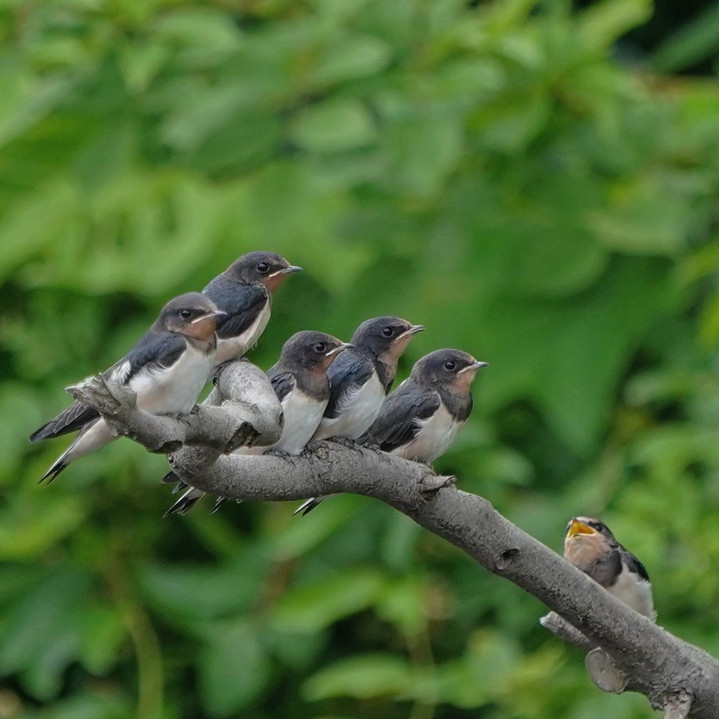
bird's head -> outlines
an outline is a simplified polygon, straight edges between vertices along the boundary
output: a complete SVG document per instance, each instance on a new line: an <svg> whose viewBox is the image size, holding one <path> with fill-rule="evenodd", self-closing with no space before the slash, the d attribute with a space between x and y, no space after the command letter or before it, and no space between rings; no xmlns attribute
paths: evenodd
<svg viewBox="0 0 719 719"><path fill-rule="evenodd" d="M300 271L301 267L292 265L283 257L276 253L261 251L247 253L238 258L225 272L237 281L247 284L261 283L271 292L277 289L284 281L289 274Z"/></svg>
<svg viewBox="0 0 719 719"><path fill-rule="evenodd" d="M436 388L443 388L456 394L468 394L478 371L488 365L488 363L476 360L473 356L463 351L452 349L440 349L426 355L417 362L411 372L414 379L424 385Z"/></svg>
<svg viewBox="0 0 719 719"><path fill-rule="evenodd" d="M366 320L359 325L352 337L352 344L376 357L384 360L391 364L395 364L406 348L413 336L424 329L424 325L414 325L403 319L393 316L382 316Z"/></svg>
<svg viewBox="0 0 719 719"><path fill-rule="evenodd" d="M301 331L292 336L283 346L279 362L287 366L310 372L324 373L341 351L351 346L349 343L345 343L333 336L322 332L314 331Z"/></svg>
<svg viewBox="0 0 719 719"><path fill-rule="evenodd" d="M567 525L564 543L564 555L569 561L578 566L583 566L595 561L608 551L619 546L606 524L597 519L583 516L571 518Z"/></svg>
<svg viewBox="0 0 719 719"><path fill-rule="evenodd" d="M173 299L164 306L158 319L159 326L168 331L200 340L210 340L215 333L217 319L227 314L217 309L214 303L201 293L193 292L184 294Z"/></svg>

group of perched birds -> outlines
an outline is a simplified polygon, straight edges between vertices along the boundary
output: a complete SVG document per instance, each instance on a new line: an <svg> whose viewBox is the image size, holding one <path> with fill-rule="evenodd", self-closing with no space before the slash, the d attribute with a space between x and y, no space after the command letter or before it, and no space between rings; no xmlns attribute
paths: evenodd
<svg viewBox="0 0 719 719"><path fill-rule="evenodd" d="M361 322L348 343L320 331L300 331L285 341L277 362L266 373L281 404L284 419L280 439L271 446L239 448L236 452L299 455L310 442L328 438L372 446L407 459L431 463L449 448L472 411L471 386L479 370L488 365L457 349L438 349L417 360L408 378L390 393L400 358L414 335L425 328L394 316L380 316ZM270 320L273 293L291 274L302 270L276 253L262 251L245 253L199 292L189 292L171 300L129 353L102 374L105 379L134 391L138 408L155 415L178 415L190 412L208 380L226 363L241 357L254 346ZM565 557L610 592L647 617L654 618L651 587L645 567L618 543L604 523L592 518L577 517L569 521L564 546ZM116 437L97 411L77 401L30 436L32 442L78 431L77 437L40 479L53 481L69 464L109 443ZM167 512L185 514L205 492L177 482L184 492ZM307 514L324 499L316 496L303 503L294 513ZM178 481L171 471L164 481Z"/></svg>

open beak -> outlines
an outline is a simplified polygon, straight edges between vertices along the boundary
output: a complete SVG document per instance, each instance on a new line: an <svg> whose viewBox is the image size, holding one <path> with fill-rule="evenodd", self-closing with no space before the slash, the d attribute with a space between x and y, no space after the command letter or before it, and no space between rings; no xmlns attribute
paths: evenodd
<svg viewBox="0 0 719 719"><path fill-rule="evenodd" d="M209 318L216 318L228 315L225 311L215 310L216 311L209 312L198 317L192 320L190 324L194 325L195 324L206 320Z"/></svg>
<svg viewBox="0 0 719 719"><path fill-rule="evenodd" d="M395 341L402 339L406 337L411 336L424 330L426 326L419 324L417 325L411 325L410 327L395 338Z"/></svg>
<svg viewBox="0 0 719 719"><path fill-rule="evenodd" d="M487 367L489 363L481 361L475 361L475 362L462 369L457 372L458 375L467 372L473 371L475 372L482 368Z"/></svg>
<svg viewBox="0 0 719 719"><path fill-rule="evenodd" d="M332 349L325 353L325 356L328 357L334 356L336 354L350 348L354 347L354 345L350 343L343 343L338 346Z"/></svg>
<svg viewBox="0 0 719 719"><path fill-rule="evenodd" d="M593 528L575 518L573 518L570 523L567 533L567 538L573 538L575 535L582 534L590 535L598 533Z"/></svg>
<svg viewBox="0 0 719 719"><path fill-rule="evenodd" d="M272 278L296 272L303 271L303 267L291 265L289 267L283 268L272 273L267 278Z"/></svg>

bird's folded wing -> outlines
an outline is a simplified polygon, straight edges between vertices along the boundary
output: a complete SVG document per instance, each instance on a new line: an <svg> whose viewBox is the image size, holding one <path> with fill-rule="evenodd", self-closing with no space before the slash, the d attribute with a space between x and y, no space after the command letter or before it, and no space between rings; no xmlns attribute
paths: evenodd
<svg viewBox="0 0 719 719"><path fill-rule="evenodd" d="M622 547L621 551L622 557L622 561L627 567L629 569L647 581L651 581L647 571L643 564L632 554Z"/></svg>
<svg viewBox="0 0 719 719"><path fill-rule="evenodd" d="M216 332L219 339L225 339L239 336L249 328L257 318L257 314L268 300L267 290L261 285L245 285L239 290L236 283L231 283L221 275L208 284L202 292L227 314L218 318Z"/></svg>
<svg viewBox="0 0 719 719"><path fill-rule="evenodd" d="M29 438L32 442L61 436L80 429L88 423L100 417L99 413L95 410L87 407L78 401L74 401L71 405L51 420L34 432Z"/></svg>
<svg viewBox="0 0 719 719"><path fill-rule="evenodd" d="M127 384L140 373L152 373L171 367L181 356L187 347L187 340L181 335L168 332L150 332L145 334L130 352L104 375L119 384Z"/></svg>
<svg viewBox="0 0 719 719"><path fill-rule="evenodd" d="M373 369L371 361L365 358L354 356L349 352L343 352L332 364L328 372L328 377L330 381L330 398L324 413L325 417L334 419L340 414L347 396L363 386L371 376Z"/></svg>
<svg viewBox="0 0 719 719"><path fill-rule="evenodd" d="M360 441L377 444L384 450L388 452L411 441L418 433L421 426L420 422L433 415L439 407L441 402L439 394L435 391L422 388L415 385L404 385L404 391L398 391L389 395L378 418L366 434Z"/></svg>
<svg viewBox="0 0 719 719"><path fill-rule="evenodd" d="M296 387L296 381L293 375L288 371L284 371L271 368L267 373L273 388L280 402Z"/></svg>

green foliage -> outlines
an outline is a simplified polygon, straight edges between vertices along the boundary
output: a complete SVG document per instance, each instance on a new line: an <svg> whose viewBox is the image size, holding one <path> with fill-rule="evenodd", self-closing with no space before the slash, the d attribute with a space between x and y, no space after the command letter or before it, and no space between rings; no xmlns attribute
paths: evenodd
<svg viewBox="0 0 719 719"><path fill-rule="evenodd" d="M715 83L676 77L664 84L610 58L616 39L652 12L647 0L603 0L580 12L562 2L423 0L278 0L223 2L53 0L31 4L11 0L2 5L0 64L0 291L4 309L0 326L0 561L0 715L25 718L368 717L639 719L651 711L642 696L603 696L587 681L580 655L537 627L543 607L383 505L358 497L335 497L303 520L284 505L230 505L212 517L201 507L186 518L160 518L171 498L159 481L167 462L123 440L75 464L49 488L34 483L65 444L60 440L30 447L25 436L67 402L60 388L115 361L135 340L170 296L202 286L245 250L272 248L306 269L277 294L272 321L251 359L267 368L290 333L309 326L347 337L361 320L376 314L396 313L429 328L412 342L399 374L431 348L458 346L492 363L477 383L475 412L456 445L436 464L557 551L572 514L599 514L646 564L653 578L661 623L718 655L719 543L715 529L719 516L719 385L714 357L719 337L717 202L719 183L719 91ZM702 54L716 29L713 21L700 37L679 33L655 59L667 71Z"/></svg>

